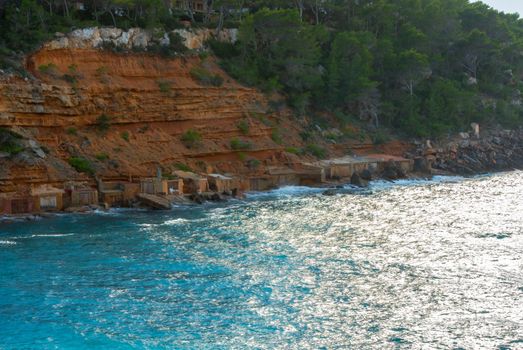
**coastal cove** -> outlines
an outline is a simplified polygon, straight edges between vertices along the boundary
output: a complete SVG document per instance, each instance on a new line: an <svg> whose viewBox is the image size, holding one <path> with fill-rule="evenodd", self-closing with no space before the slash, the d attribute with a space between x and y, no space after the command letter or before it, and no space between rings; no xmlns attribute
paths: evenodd
<svg viewBox="0 0 523 350"><path fill-rule="evenodd" d="M523 350L523 19L520 14L503 12L480 0L249 0L0 0L0 350L191 350L196 349L383 350Z"/></svg>
<svg viewBox="0 0 523 350"><path fill-rule="evenodd" d="M91 214L59 214L43 221L2 223L0 227L0 259L4 266L0 279L0 317L7 326L0 328L0 337L7 349L34 346L47 350L56 346L76 348L110 347L114 349L143 348L272 348L280 346L303 349L335 346L386 348L496 348L517 349L523 342L521 309L518 304L523 292L521 257L523 253L523 201L523 171L468 177L436 177L431 180L372 181L367 189L346 186L333 196L324 196L321 188L287 187L278 190L248 194L245 200L177 207L170 211L113 210Z"/></svg>

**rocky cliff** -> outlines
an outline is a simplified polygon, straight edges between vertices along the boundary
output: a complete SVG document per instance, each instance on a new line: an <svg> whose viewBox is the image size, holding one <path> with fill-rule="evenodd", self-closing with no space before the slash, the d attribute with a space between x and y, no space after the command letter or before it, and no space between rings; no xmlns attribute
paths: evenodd
<svg viewBox="0 0 523 350"><path fill-rule="evenodd" d="M46 50L67 49L82 49L115 48L121 50L146 50L156 45L163 46L169 46L174 36L179 38L184 46L191 50L201 50L205 49L205 43L210 39L215 39L224 42L234 43L237 39L238 33L238 29L225 29L216 33L214 30L202 28L198 29L176 29L170 32L157 31L138 28L132 28L126 31L118 28L101 28L94 27L90 28L78 29L66 34L57 33L55 39L43 45Z"/></svg>
<svg viewBox="0 0 523 350"><path fill-rule="evenodd" d="M471 175L485 172L511 170L523 168L523 128L513 130L488 130L482 135L473 136L468 133L461 133L449 140L444 140L437 142L428 141L423 144L419 144L415 152L408 156L415 159L416 170L436 174L448 174Z"/></svg>
<svg viewBox="0 0 523 350"><path fill-rule="evenodd" d="M316 160L313 147L309 155L300 151L313 143L327 155L338 156L354 152L376 152L369 138L360 141L336 143L326 137L334 133L305 122L307 118L295 118L279 96L268 97L254 89L243 86L227 75L205 51L205 41L210 38L234 42L237 34L233 29L216 34L208 29L174 31L190 52L170 57L159 56L157 48L171 45L172 33L158 33L137 29L123 30L103 28L88 28L65 34L57 33L56 38L25 59L25 66L29 74L28 79L0 73L0 144L4 145L0 152L0 192L20 192L35 184L49 184L61 187L65 181L76 180L95 182L95 178L106 180L118 180L156 175L159 168L167 175L178 169L207 173L231 173L247 179L278 173L283 177L287 169L299 170L303 165ZM386 144L387 153L402 155L408 145L400 142ZM304 141L304 128L312 129L313 140Z"/></svg>
<svg viewBox="0 0 523 350"><path fill-rule="evenodd" d="M33 78L6 76L0 77L0 127L10 130L4 141L9 144L9 135L16 135L17 152L0 152L0 192L15 191L29 184L47 183L58 184L67 180L102 178L106 179L138 177L155 175L159 167L168 173L177 168L206 172L231 172L237 174L260 174L271 164L293 163L295 156L284 152L284 147L300 146L299 129L285 110L271 111L265 96L257 91L238 84L219 68L214 59L196 55L187 55L175 58L165 58L155 54L130 52L120 53L96 48L109 40L128 48L138 45L150 45L152 36L143 31L89 29L71 33L47 44L40 50L27 58L26 66ZM179 34L186 38L188 47L197 50L212 33L204 30L197 33L186 31ZM72 158L86 160L88 168L81 172L71 166ZM274 136L280 130L284 130L284 143ZM232 40L234 34L223 34L222 40Z"/></svg>

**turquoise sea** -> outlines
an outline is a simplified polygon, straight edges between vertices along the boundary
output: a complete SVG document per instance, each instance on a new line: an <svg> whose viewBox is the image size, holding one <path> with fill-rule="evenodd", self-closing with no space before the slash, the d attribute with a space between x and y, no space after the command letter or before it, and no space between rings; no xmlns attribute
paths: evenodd
<svg viewBox="0 0 523 350"><path fill-rule="evenodd" d="M0 222L0 349L434 349L523 349L523 171L470 178L444 177L426 181L373 182L369 190L349 189L333 197L323 196L320 189L290 187L267 193L251 194L243 201L176 208L168 212L132 211L123 210L83 215L62 215L31 222Z"/></svg>

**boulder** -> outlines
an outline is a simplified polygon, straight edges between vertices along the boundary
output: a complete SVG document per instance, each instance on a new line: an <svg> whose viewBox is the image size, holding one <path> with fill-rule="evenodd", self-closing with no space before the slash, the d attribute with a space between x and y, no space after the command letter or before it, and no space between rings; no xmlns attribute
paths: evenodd
<svg viewBox="0 0 523 350"><path fill-rule="evenodd" d="M100 31L100 37L105 41L113 40L119 38L122 34L122 29L117 28L113 28L103 27L105 28L100 28L99 33Z"/></svg>
<svg viewBox="0 0 523 350"><path fill-rule="evenodd" d="M29 146L36 155L41 158L44 159L46 158L46 154L41 148L37 142L33 140L29 140Z"/></svg>
<svg viewBox="0 0 523 350"><path fill-rule="evenodd" d="M198 204L203 204L205 201L204 197L200 194L192 194L190 197L191 201L192 201Z"/></svg>
<svg viewBox="0 0 523 350"><path fill-rule="evenodd" d="M470 137L469 133L461 132L459 134L460 138L466 140L464 139L469 139Z"/></svg>
<svg viewBox="0 0 523 350"><path fill-rule="evenodd" d="M359 173L360 176L363 180L370 181L372 180L372 173L369 169L365 169Z"/></svg>
<svg viewBox="0 0 523 350"><path fill-rule="evenodd" d="M368 181L363 179L358 173L354 173L351 177L351 184L360 187L367 187L368 185Z"/></svg>
<svg viewBox="0 0 523 350"><path fill-rule="evenodd" d="M414 170L415 172L426 173L430 173L431 171L431 167L430 163L428 159L423 157L418 157L414 159Z"/></svg>
<svg viewBox="0 0 523 350"><path fill-rule="evenodd" d="M136 29L134 34L132 38L132 47L141 48L147 48L151 39L151 35L145 31L144 30Z"/></svg>
<svg viewBox="0 0 523 350"><path fill-rule="evenodd" d="M388 180L395 180L399 178L398 172L396 167L391 165L387 165L385 169L383 171L381 175L384 178Z"/></svg>

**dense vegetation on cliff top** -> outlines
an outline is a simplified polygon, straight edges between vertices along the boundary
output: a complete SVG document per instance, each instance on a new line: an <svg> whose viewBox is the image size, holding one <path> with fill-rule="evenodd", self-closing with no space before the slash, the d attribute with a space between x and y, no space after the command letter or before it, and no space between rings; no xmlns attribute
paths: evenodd
<svg viewBox="0 0 523 350"><path fill-rule="evenodd" d="M234 45L212 42L211 46L229 72L244 83L262 88L266 91L283 93L298 113L328 111L343 123L353 120L364 120L377 127L391 127L412 135L423 136L438 136L448 132L467 128L471 122L498 123L510 126L522 125L523 119L523 22L518 15L500 13L479 2L470 4L468 0L235 0L207 0L208 6L204 12L193 11L192 1L188 0L184 11L176 10L170 0L84 0L79 10L78 0L0 0L0 67L8 67L16 52L28 52L58 31L68 31L74 28L97 25L111 25L125 28L136 26L169 30L180 26L180 19L192 20L195 25L214 27L236 26L240 28L239 42Z"/></svg>

